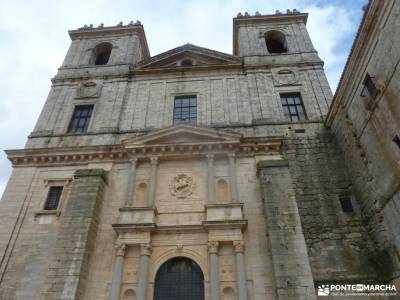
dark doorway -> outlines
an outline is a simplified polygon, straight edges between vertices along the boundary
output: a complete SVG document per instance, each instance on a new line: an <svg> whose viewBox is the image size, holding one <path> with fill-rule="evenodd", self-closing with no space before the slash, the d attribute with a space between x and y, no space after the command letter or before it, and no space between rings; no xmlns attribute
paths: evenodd
<svg viewBox="0 0 400 300"><path fill-rule="evenodd" d="M156 276L154 294L154 300L204 300L204 277L199 265L192 260L184 257L176 257L165 262L158 271Z"/></svg>

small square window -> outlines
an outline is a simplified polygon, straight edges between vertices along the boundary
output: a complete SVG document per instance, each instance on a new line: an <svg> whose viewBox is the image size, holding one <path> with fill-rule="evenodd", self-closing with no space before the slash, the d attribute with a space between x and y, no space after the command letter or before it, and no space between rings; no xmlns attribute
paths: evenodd
<svg viewBox="0 0 400 300"><path fill-rule="evenodd" d="M375 77L372 77L367 73L363 82L364 87L363 88L361 95L363 97L368 97L375 98L379 92L377 83Z"/></svg>
<svg viewBox="0 0 400 300"><path fill-rule="evenodd" d="M63 190L63 186L51 186L48 193L44 207L44 210L57 210L61 197Z"/></svg>
<svg viewBox="0 0 400 300"><path fill-rule="evenodd" d="M342 209L343 212L348 213L354 212L354 209L351 201L351 197L349 196L341 196L339 199Z"/></svg>
<svg viewBox="0 0 400 300"><path fill-rule="evenodd" d="M400 150L400 139L399 135L395 135L395 136L392 140L397 146Z"/></svg>
<svg viewBox="0 0 400 300"><path fill-rule="evenodd" d="M75 107L74 112L72 117L68 128L68 132L73 133L86 132L90 121L93 109L93 105L80 105Z"/></svg>

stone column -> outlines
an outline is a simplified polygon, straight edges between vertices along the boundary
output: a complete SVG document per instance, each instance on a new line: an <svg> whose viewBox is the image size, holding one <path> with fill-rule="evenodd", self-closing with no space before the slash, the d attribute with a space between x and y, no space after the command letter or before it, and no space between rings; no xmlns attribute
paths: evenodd
<svg viewBox="0 0 400 300"><path fill-rule="evenodd" d="M136 182L136 172L137 162L137 158L133 158L132 160L131 158L130 168L128 177L128 181L126 195L124 207L129 207L133 205L133 200L135 192Z"/></svg>
<svg viewBox="0 0 400 300"><path fill-rule="evenodd" d="M235 252L236 260L236 275L238 294L238 300L247 300L247 294L246 277L246 273L244 259L244 245L242 241L234 241L233 243Z"/></svg>
<svg viewBox="0 0 400 300"><path fill-rule="evenodd" d="M147 205L151 207L154 205L156 188L157 167L158 161L158 157L151 157L151 163L150 161L151 167L150 176L149 187L147 195Z"/></svg>
<svg viewBox="0 0 400 300"><path fill-rule="evenodd" d="M212 204L215 203L215 188L214 169L214 155L212 154L207 154L206 157L207 157L208 167L208 204Z"/></svg>
<svg viewBox="0 0 400 300"><path fill-rule="evenodd" d="M210 279L211 299L214 300L219 300L220 298L220 291L219 289L220 285L219 281L218 260L218 242L209 242L208 245L208 249L210 257Z"/></svg>
<svg viewBox="0 0 400 300"><path fill-rule="evenodd" d="M146 300L147 295L148 277L149 261L151 253L151 245L149 244L141 244L140 246L141 248L139 264L139 276L137 294L137 299L140 300Z"/></svg>
<svg viewBox="0 0 400 300"><path fill-rule="evenodd" d="M123 244L118 243L115 247L117 249L112 278L110 300L119 300L120 294L121 285L122 281L123 273L124 255L126 246Z"/></svg>
<svg viewBox="0 0 400 300"><path fill-rule="evenodd" d="M238 196L237 183L236 174L235 157L235 153L229 153L228 156L229 165L230 189L231 201L234 202L238 202Z"/></svg>

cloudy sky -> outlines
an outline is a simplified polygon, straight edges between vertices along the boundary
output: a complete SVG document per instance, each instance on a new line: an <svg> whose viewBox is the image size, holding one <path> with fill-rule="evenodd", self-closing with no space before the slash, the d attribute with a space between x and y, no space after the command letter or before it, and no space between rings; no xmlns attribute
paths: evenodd
<svg viewBox="0 0 400 300"><path fill-rule="evenodd" d="M0 0L1 7L0 16L0 91L0 196L4 189L11 171L10 164L2 150L22 148L37 119L50 88L50 78L54 76L62 62L70 43L67 30L77 28L87 24L97 25L103 23L107 26L115 25L122 20L125 24L132 20L140 20L144 26L151 55L155 55L186 43L190 43L228 53L232 53L232 19L239 12L249 12L252 16L257 11L263 14L271 14L277 10L296 9L310 14L307 26L315 47L319 52L320 57L325 61L325 70L332 89L334 92L362 15L362 7L368 0L313 0L170 0L149 1L141 0L99 0L95 1L69 0L16 0L12 1Z"/></svg>

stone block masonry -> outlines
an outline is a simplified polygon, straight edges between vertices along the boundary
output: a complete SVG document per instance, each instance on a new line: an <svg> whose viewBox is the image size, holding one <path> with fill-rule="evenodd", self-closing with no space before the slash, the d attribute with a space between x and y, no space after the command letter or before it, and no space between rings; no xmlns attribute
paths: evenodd
<svg viewBox="0 0 400 300"><path fill-rule="evenodd" d="M264 200L264 207L267 220L267 230L272 250L272 257L276 283L278 299L305 299L309 300L316 299L312 274L305 241L298 212L294 191L294 187L291 178L288 162L279 160L275 161L259 161L258 166L262 193Z"/></svg>
<svg viewBox="0 0 400 300"><path fill-rule="evenodd" d="M46 290L43 294L42 299L48 300L65 299L82 299L88 278L88 274L90 262L90 254L94 249L98 223L98 216L101 208L105 183L105 172L101 169L90 169L88 170L77 170L74 175L74 179L71 187L71 191L65 211L60 220L61 225L59 231L54 251L53 259L50 263L46 280Z"/></svg>

